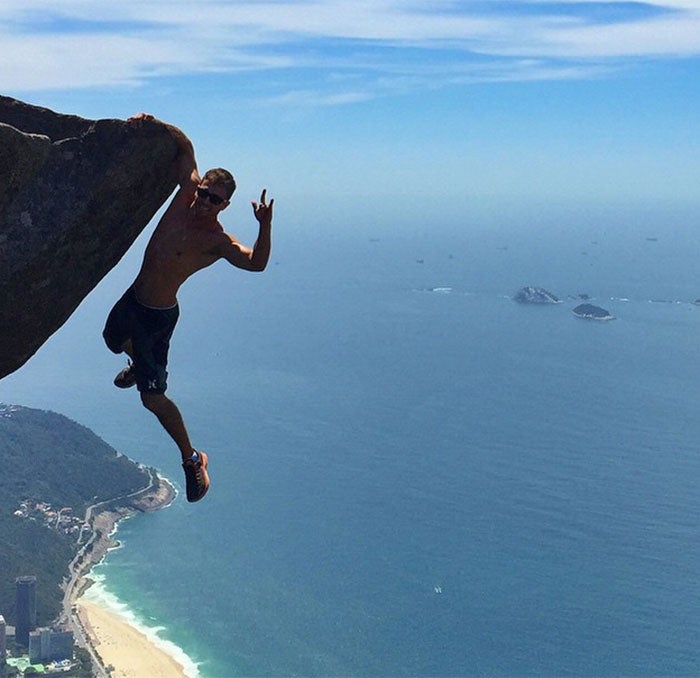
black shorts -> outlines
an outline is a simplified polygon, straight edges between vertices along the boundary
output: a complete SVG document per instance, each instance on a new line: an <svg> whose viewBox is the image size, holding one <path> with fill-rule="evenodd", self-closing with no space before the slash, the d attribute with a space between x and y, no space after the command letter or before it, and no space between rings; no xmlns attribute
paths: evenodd
<svg viewBox="0 0 700 678"><path fill-rule="evenodd" d="M103 333L103 337L109 349L118 354L123 352L123 345L130 338L133 346L133 366L135 371L137 388L142 393L163 394L167 387L167 362L170 340L179 316L179 305L166 309L150 308L138 302L134 290L130 287L110 311Z"/></svg>

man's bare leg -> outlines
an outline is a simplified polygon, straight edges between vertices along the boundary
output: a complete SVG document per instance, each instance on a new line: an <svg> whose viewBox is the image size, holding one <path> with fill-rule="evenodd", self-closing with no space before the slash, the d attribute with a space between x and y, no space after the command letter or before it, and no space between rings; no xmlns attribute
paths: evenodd
<svg viewBox="0 0 700 678"><path fill-rule="evenodd" d="M180 411L173 401L163 394L159 394L141 393L141 398L143 405L157 417L163 427L173 439L180 450L183 461L189 459L192 455L194 451Z"/></svg>
<svg viewBox="0 0 700 678"><path fill-rule="evenodd" d="M204 451L197 451L196 456L177 405L163 394L157 394L141 393L141 398L145 407L155 414L161 424L173 439L180 450L185 473L187 501L196 502L203 498L208 491L210 482L207 471L208 457Z"/></svg>

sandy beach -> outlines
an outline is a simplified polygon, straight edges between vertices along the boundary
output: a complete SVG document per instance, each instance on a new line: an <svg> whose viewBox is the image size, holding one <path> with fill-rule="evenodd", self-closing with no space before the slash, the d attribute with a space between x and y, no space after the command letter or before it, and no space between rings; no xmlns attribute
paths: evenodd
<svg viewBox="0 0 700 678"><path fill-rule="evenodd" d="M89 635L94 649L100 656L105 666L113 665L112 675L116 678L187 678L184 668L172 657L152 642L147 636L140 632L115 613L89 600L82 598L77 601L78 613L81 624Z"/></svg>
<svg viewBox="0 0 700 678"><path fill-rule="evenodd" d="M91 535L70 566L71 578L65 594L66 613L79 628L93 654L98 656L103 667L111 667L110 677L119 678L189 678L197 672L192 668L188 671L156 641L132 625L122 616L108 607L84 597L83 593L90 587L89 570L101 561L109 549L119 545L112 537L118 521L137 512L150 512L169 506L178 493L169 481L152 472L152 481L149 487L123 498L98 504L90 517Z"/></svg>

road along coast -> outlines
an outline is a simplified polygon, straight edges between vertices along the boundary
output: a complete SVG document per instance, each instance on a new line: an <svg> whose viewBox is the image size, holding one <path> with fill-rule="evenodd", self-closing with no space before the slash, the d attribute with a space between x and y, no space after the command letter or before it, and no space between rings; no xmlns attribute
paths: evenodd
<svg viewBox="0 0 700 678"><path fill-rule="evenodd" d="M93 583L89 576L90 569L102 560L109 549L119 545L113 536L119 521L141 512L149 512L168 507L178 495L175 487L153 469L147 469L150 478L148 486L128 495L104 501L87 508L85 520L86 527L79 540L80 548L69 567L69 577L64 586L64 618L74 632L77 643L87 649L92 656L95 675L101 678L139 678L143 676L192 678L197 673L193 664L186 672L183 665L188 663L184 653L182 663L175 660L176 651L169 652L157 642L157 637L150 638L117 612L98 602L84 598L83 594Z"/></svg>

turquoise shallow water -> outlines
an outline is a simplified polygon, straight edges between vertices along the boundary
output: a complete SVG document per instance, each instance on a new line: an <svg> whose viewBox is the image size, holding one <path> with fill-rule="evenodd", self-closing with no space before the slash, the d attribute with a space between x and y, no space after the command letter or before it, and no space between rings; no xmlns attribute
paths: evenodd
<svg viewBox="0 0 700 678"><path fill-rule="evenodd" d="M271 675L691 675L700 672L700 621L696 605L700 584L697 385L700 309L691 303L699 296L697 213L597 211L530 214L523 221L462 224L439 230L424 226L322 232L309 251L310 233L281 232L272 266L260 277L216 267L204 273L181 293L182 319L172 346L171 393L183 410L194 440L211 454L212 494L195 507L180 499L166 511L126 521L117 533L123 544L98 570L103 591L186 653L202 676ZM177 454L133 394L113 391L110 382L119 365L98 343L104 314L134 271L129 258L89 298L71 321L25 369L0 383L0 400L59 410L89 426L119 449L181 483ZM564 299L557 307L518 306L507 297L525 284L543 285ZM617 316L609 323L582 322L570 313L582 291Z"/></svg>

